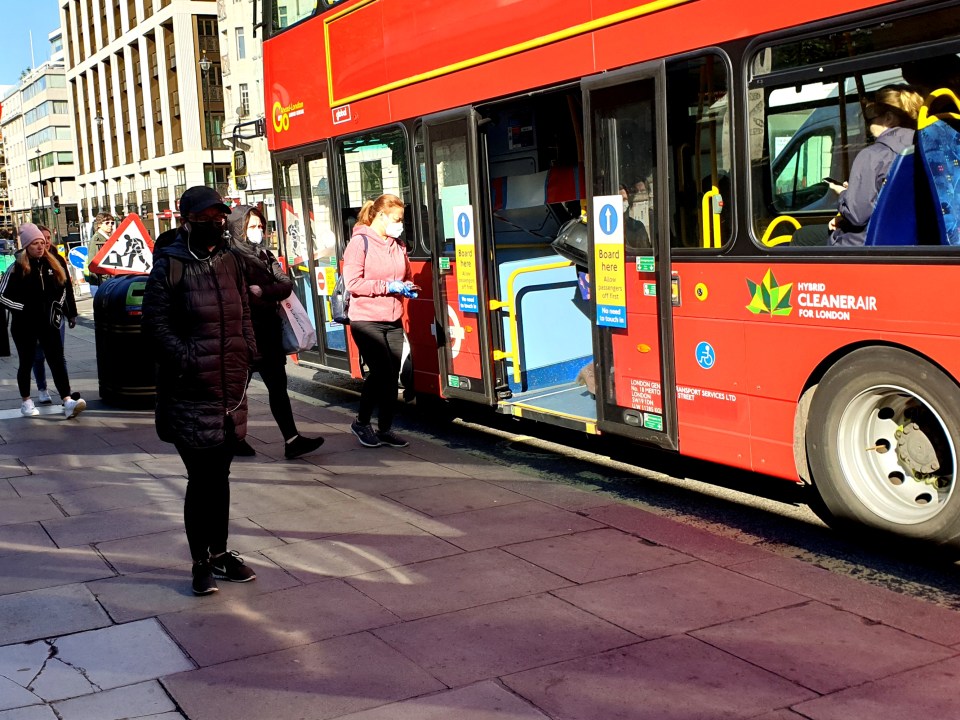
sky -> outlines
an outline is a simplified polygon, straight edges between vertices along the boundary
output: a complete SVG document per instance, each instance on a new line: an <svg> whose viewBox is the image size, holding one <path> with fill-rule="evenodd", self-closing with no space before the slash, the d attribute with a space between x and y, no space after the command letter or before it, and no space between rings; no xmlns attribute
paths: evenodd
<svg viewBox="0 0 960 720"><path fill-rule="evenodd" d="M0 16L3 20L4 30L3 39L0 43L0 86L16 85L23 70L31 67L30 32L32 32L35 64L38 65L49 59L49 45L47 39L48 34L59 26L59 0L0 0Z"/></svg>

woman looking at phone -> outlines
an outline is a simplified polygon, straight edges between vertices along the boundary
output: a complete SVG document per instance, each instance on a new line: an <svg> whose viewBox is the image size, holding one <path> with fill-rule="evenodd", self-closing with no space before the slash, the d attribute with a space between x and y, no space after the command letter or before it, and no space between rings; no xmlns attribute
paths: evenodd
<svg viewBox="0 0 960 720"><path fill-rule="evenodd" d="M384 194L375 200L364 203L344 255L344 284L351 297L348 313L351 334L369 371L363 383L359 412L350 428L364 447L406 447L409 443L392 432L404 338L402 320L404 308L402 298L416 298L420 288L412 282L412 272L405 246L398 241L403 231L404 202L393 194ZM378 431L373 430L370 419L377 409Z"/></svg>
<svg viewBox="0 0 960 720"><path fill-rule="evenodd" d="M830 188L839 195L837 215L826 225L805 226L795 232L791 242L792 246L862 246L865 242L868 222L876 206L878 195L896 156L913 144L915 124L924 99L907 85L890 85L876 91L873 102L866 104L864 115L868 130L875 141L859 152L852 164L849 180L841 184L830 178L823 178Z"/></svg>

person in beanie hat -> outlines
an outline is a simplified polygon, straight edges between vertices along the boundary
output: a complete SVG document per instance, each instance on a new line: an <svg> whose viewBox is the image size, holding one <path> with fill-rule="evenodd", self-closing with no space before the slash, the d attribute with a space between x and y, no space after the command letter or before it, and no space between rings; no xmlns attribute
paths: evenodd
<svg viewBox="0 0 960 720"><path fill-rule="evenodd" d="M249 369L258 356L242 269L236 256L227 249L226 216L231 212L214 189L199 186L189 188L180 198L181 227L159 235L154 248L154 264L147 282L143 301L142 330L153 343L158 364L155 420L159 439L174 444L186 468L188 480L184 505L184 523L193 565L192 591L198 596L217 592L216 578L245 583L256 578L255 572L227 545L230 504L229 473L238 442L245 437L247 422L246 389Z"/></svg>
<svg viewBox="0 0 960 720"><path fill-rule="evenodd" d="M63 345L60 334L60 326L66 320L74 324L78 313L72 295L66 292L70 279L65 268L49 251L43 232L31 222L20 225L20 242L22 249L14 263L0 280L0 301L12 311L11 332L19 357L17 380L22 400L21 413L26 417L40 414L30 397L30 377L38 343L42 349L51 370L56 388L63 400L63 412L68 419L76 417L86 408L86 403L77 392L72 392L64 360Z"/></svg>

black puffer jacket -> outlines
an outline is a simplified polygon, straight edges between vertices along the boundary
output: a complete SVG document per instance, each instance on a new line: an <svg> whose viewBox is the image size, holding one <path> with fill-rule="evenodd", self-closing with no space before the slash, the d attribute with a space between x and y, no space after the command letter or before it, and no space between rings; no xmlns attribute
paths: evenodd
<svg viewBox="0 0 960 720"><path fill-rule="evenodd" d="M234 207L228 219L232 248L241 262L247 286L259 286L263 294L259 297L248 292L252 322L260 355L260 365L282 365L286 363L286 355L282 347L282 329L279 306L280 302L291 295L293 288L292 280L282 269L274 255L261 245L250 243L246 238L246 229L251 207L242 205Z"/></svg>
<svg viewBox="0 0 960 720"><path fill-rule="evenodd" d="M241 268L234 254L221 249L199 260L188 251L183 228L165 233L158 238L154 252L154 265L149 277L144 295L142 328L153 341L158 364L156 422L158 435L162 440L193 448L211 447L224 442L229 414L238 439L245 437L247 418L246 388L249 368L257 353Z"/></svg>

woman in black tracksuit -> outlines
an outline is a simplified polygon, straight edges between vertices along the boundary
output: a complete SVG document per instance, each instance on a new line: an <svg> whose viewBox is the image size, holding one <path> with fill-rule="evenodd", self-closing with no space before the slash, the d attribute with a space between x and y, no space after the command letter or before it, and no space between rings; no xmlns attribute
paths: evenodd
<svg viewBox="0 0 960 720"><path fill-rule="evenodd" d="M291 295L293 288L292 280L281 268L275 256L263 245L265 224L264 218L260 211L250 206L241 205L233 208L228 221L233 250L239 259L247 283L252 323L260 356L251 372L258 372L268 391L270 409L285 441L285 458L292 459L316 450L325 442L322 437L311 438L300 435L295 422L287 389L286 356L282 346L282 334L280 302ZM244 440L238 444L236 455L255 456L255 450Z"/></svg>
<svg viewBox="0 0 960 720"><path fill-rule="evenodd" d="M0 301L12 311L11 332L19 357L17 380L22 400L21 413L25 416L39 415L30 396L30 377L38 343L42 349L50 367L56 387L63 400L65 417L73 418L85 409L86 403L77 392L72 394L64 360L64 352L59 329L63 321L74 325L78 313L72 294L66 291L70 280L63 265L57 261L47 249L44 235L38 227L30 222L20 225L20 240L23 250L0 281Z"/></svg>

